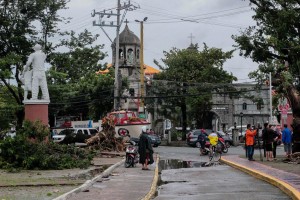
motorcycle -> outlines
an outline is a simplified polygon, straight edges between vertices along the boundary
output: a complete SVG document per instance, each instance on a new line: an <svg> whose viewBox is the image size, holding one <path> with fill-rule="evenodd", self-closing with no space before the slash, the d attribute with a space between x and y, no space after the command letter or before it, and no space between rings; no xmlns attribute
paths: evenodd
<svg viewBox="0 0 300 200"><path fill-rule="evenodd" d="M126 168L128 168L132 166L133 167L135 167L135 164L139 162L138 146L137 145L134 141L130 141L130 143L126 148L126 157L125 162L124 164Z"/></svg>
<svg viewBox="0 0 300 200"><path fill-rule="evenodd" d="M226 144L224 139L221 137L219 137L219 142L221 143L222 147L222 151L223 153L227 153L228 152L228 148Z"/></svg>
<svg viewBox="0 0 300 200"><path fill-rule="evenodd" d="M218 140L218 144L222 145L221 146L221 149L223 153L227 153L228 151L228 149L226 145L225 146L225 142L223 138L221 137L219 137ZM204 149L202 149L202 154L204 155L208 155L208 154L210 151L210 145L211 145L209 141L206 141Z"/></svg>

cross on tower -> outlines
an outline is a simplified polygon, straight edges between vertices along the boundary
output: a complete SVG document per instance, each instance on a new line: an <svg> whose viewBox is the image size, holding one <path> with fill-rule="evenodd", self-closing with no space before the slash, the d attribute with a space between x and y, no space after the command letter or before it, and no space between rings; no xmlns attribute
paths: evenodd
<svg viewBox="0 0 300 200"><path fill-rule="evenodd" d="M192 40L194 39L192 38L196 38L192 35L192 32L191 34L188 38L192 39L191 40L191 44L193 44Z"/></svg>
<svg viewBox="0 0 300 200"><path fill-rule="evenodd" d="M126 19L125 22L127 26L127 22L128 23L130 22Z"/></svg>

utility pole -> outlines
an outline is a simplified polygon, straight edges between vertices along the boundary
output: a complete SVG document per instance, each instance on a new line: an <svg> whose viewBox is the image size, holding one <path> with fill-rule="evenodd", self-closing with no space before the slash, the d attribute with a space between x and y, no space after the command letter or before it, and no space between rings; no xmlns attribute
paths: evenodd
<svg viewBox="0 0 300 200"><path fill-rule="evenodd" d="M269 122L271 125L272 121L272 77L271 79L272 74L270 71L269 76L269 89L270 103L270 118Z"/></svg>
<svg viewBox="0 0 300 200"><path fill-rule="evenodd" d="M141 89L140 94L141 98L140 99L140 109L141 107L143 112L144 110L144 101L143 97L145 96L144 93L145 88L144 77L144 48L143 25L143 21L144 23L147 19L147 17L145 17L142 21L136 20L135 21L140 23L140 38L141 42L140 47L140 91Z"/></svg>
<svg viewBox="0 0 300 200"><path fill-rule="evenodd" d="M114 98L114 110L119 110L120 104L120 95L119 88L120 90L119 81L119 46L119 40L120 22L120 0L118 0L117 11L117 20L116 37L116 46L115 69L115 78L114 85L115 83Z"/></svg>
<svg viewBox="0 0 300 200"><path fill-rule="evenodd" d="M114 87L115 85L114 92L114 110L118 110L120 107L120 94L119 73L119 37L120 27L123 21L127 11L131 11L136 9L140 7L132 4L131 4L129 0L128 3L124 3L124 5L121 5L120 0L117 0L117 13L113 13L113 11L107 12L106 10L99 12L95 12L95 10L94 9L91 15L92 15L93 18L96 14L99 15L99 23L96 23L96 21L93 21L93 26L99 26L106 35L110 40L113 44L113 42L103 28L105 26L111 27L115 27L116 28L116 32L115 51L116 51L115 56L115 61L114 65L115 69L115 74ZM117 22L115 26L112 20L109 25L104 22L106 21L102 21L104 16L108 16L106 17L109 18L112 16L116 16L117 18ZM120 15L121 15L120 11L122 10L125 9L125 11L122 17L122 21L120 23Z"/></svg>

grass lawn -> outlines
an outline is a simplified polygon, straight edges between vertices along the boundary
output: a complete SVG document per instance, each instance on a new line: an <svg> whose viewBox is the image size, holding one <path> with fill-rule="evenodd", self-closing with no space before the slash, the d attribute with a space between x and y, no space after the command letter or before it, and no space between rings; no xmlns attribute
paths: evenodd
<svg viewBox="0 0 300 200"><path fill-rule="evenodd" d="M283 160L287 158L286 157L282 155L278 155L277 158L277 160L269 161L267 161L265 157L263 157L263 161L260 161L260 156L258 155L254 155L254 160L255 158L256 162L272 167L278 169L288 172L300 175L300 165L298 164L294 164L284 163ZM242 158L246 158L245 155L241 155L240 157Z"/></svg>

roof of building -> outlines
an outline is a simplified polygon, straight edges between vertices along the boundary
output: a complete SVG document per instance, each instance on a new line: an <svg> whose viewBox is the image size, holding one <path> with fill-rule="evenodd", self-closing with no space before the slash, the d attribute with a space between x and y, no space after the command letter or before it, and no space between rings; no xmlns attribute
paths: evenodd
<svg viewBox="0 0 300 200"><path fill-rule="evenodd" d="M160 73L160 70L154 68L148 65L144 64L145 75L151 75L155 74ZM109 72L109 68L113 65L111 64L107 64L107 68L104 70L100 70L97 72L95 73L100 74L105 74Z"/></svg>

